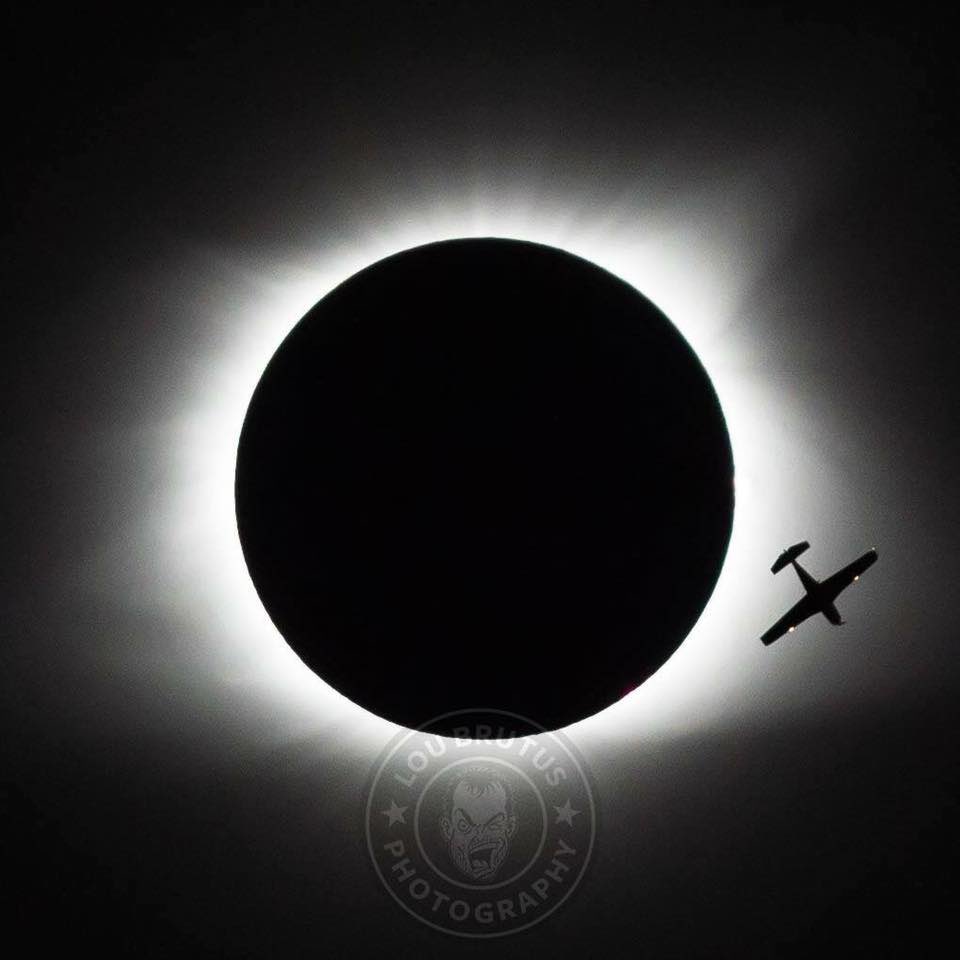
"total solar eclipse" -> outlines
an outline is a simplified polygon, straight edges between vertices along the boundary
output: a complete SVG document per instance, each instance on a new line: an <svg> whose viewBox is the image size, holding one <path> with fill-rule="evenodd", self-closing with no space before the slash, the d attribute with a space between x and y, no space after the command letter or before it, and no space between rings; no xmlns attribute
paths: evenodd
<svg viewBox="0 0 960 960"><path fill-rule="evenodd" d="M462 709L510 711L547 730L562 727L606 708L657 670L679 646L703 610L721 570L733 518L733 461L726 425L710 379L693 351L664 314L632 287L594 264L554 248L515 240L475 239L433 243L391 256L360 271L319 301L292 330L271 359L252 397L241 434L236 471L236 512L243 553L256 590L277 628L306 665L348 698L390 721L413 727ZM431 729L449 733L441 719Z"/></svg>

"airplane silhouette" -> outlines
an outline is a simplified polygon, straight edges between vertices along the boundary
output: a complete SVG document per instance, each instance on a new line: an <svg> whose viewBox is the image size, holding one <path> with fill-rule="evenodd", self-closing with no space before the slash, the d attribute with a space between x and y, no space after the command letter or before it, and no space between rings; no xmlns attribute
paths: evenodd
<svg viewBox="0 0 960 960"><path fill-rule="evenodd" d="M770 570L775 575L788 564L792 565L806 591L806 595L769 629L761 637L763 644L768 646L785 634L793 631L803 621L820 612L835 626L843 623L834 601L840 592L857 580L863 572L876 562L878 555L876 550L872 549L822 582L813 577L795 559L810 547L808 542L801 542L785 550L777 559Z"/></svg>

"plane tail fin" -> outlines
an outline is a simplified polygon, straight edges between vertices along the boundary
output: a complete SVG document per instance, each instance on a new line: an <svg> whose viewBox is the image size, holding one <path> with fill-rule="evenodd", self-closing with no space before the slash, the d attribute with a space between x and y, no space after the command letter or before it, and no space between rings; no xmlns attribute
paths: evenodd
<svg viewBox="0 0 960 960"><path fill-rule="evenodd" d="M804 541L790 547L780 554L771 568L771 572L775 574L781 570L809 548L809 542Z"/></svg>

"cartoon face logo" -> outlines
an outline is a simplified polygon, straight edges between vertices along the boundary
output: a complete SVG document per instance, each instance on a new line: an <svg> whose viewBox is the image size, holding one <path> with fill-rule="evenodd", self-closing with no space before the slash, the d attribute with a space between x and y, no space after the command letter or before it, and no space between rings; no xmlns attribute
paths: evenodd
<svg viewBox="0 0 960 960"><path fill-rule="evenodd" d="M453 738L414 728L397 731L378 759L365 795L366 842L372 863L384 887L406 912L432 928L461 938L496 938L524 930L551 916L579 885L593 851L596 820L593 787L573 747L560 732L541 731L518 738L507 725L515 719L533 727L533 722L502 711L474 709L444 716L445 723L457 722Z"/></svg>
<svg viewBox="0 0 960 960"><path fill-rule="evenodd" d="M447 842L451 859L463 874L475 881L489 880L494 876L506 857L517 826L517 818L514 813L510 784L493 767L476 765L461 770L451 783L444 814L440 818L440 828Z"/></svg>

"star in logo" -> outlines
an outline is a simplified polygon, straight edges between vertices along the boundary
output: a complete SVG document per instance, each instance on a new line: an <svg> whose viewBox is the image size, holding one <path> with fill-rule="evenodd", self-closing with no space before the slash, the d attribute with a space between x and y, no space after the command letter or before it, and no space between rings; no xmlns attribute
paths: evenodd
<svg viewBox="0 0 960 960"><path fill-rule="evenodd" d="M553 805L557 813L555 823L559 823L564 822L573 827L573 818L581 812L572 808L569 797L562 806Z"/></svg>
<svg viewBox="0 0 960 960"><path fill-rule="evenodd" d="M396 823L406 823L404 816L407 806L398 806L393 799L391 799L389 808L380 812L388 818L388 827L392 826Z"/></svg>

